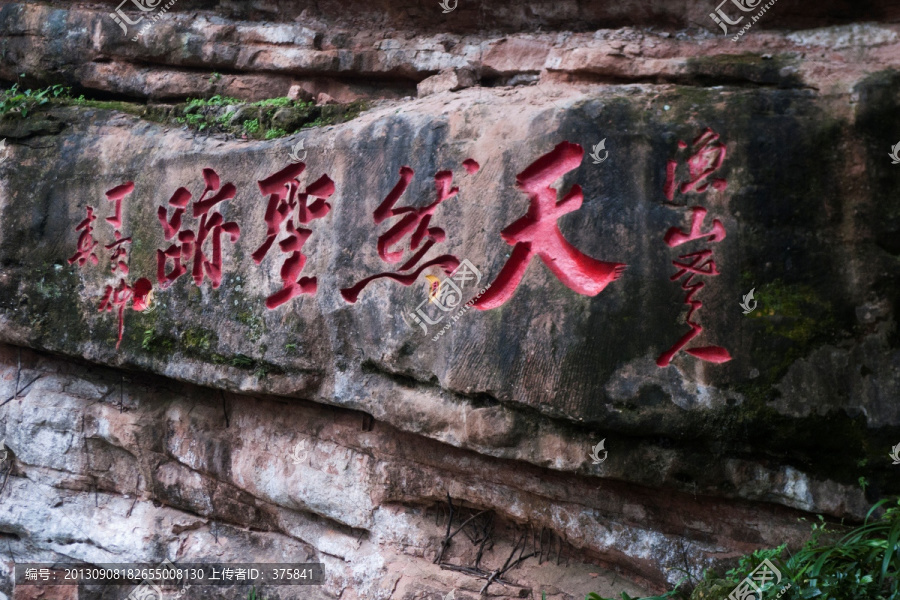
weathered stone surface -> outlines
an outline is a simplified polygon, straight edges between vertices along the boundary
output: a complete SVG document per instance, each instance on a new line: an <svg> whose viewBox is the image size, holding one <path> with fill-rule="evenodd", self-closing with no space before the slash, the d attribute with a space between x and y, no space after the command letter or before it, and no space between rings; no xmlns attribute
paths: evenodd
<svg viewBox="0 0 900 600"><path fill-rule="evenodd" d="M316 102L317 105L323 105L336 104L337 102L333 97L326 93L320 92L318 95Z"/></svg>
<svg viewBox="0 0 900 600"><path fill-rule="evenodd" d="M85 88L131 97L159 100L218 94L254 100L287 94L297 84L314 97L323 92L342 102L375 97L395 99L413 94L417 83L446 69L470 69L488 81L542 73L545 78L572 77L618 82L665 82L685 84L770 84L782 87L814 87L822 91L846 93L847 84L859 79L862 73L900 67L900 28L889 20L899 10L885 2L882 6L844 7L847 20L858 10L868 11L865 21L886 17L881 23L855 24L782 33L767 31L767 27L818 27L844 20L821 6L790 12L790 0L780 0L778 13L764 16L738 44L724 36L708 15L711 9L700 3L689 7L670 5L639 9L625 2L615 8L589 5L570 23L577 31L535 33L529 30L500 36L464 33L467 8L461 6L442 25L457 33L421 33L423 11L413 10L420 27L411 31L398 25L379 30L384 12L361 28L342 22L338 14L357 20L345 9L322 20L314 17L295 3L266 15L265 20L304 14L300 23L225 22L212 12L182 11L178 5L153 25L136 43L129 40L103 9L80 6L64 9L45 3L8 3L1 9L0 32L4 53L0 58L0 77L14 81L23 71L38 81L74 83ZM638 29L640 22L647 19L676 20L709 29L676 33ZM588 11L610 11L596 27L611 27L622 15L633 13L621 28L586 32ZM507 30L511 10L494 7L487 18L500 20ZM354 14L359 18L373 8L368 3ZM526 30L540 26L534 13ZM761 55L778 57L766 62ZM293 43L270 40L295 39Z"/></svg>
<svg viewBox="0 0 900 600"><path fill-rule="evenodd" d="M422 97L437 93L448 91L455 91L473 86L477 83L474 73L468 69L447 69L436 75L426 78L417 85L418 96Z"/></svg>
<svg viewBox="0 0 900 600"><path fill-rule="evenodd" d="M650 488L608 480L600 488L588 478L525 465L511 469L502 461L409 434L376 420L368 426L365 414L309 402L223 393L149 376L71 364L59 359L5 347L0 350L0 396L12 396L17 377L25 383L40 375L25 394L5 405L0 431L11 451L12 472L0 505L0 523L15 556L29 555L36 560L75 559L92 563L182 561L323 561L328 572L328 583L312 598L389 598L397 586L419 594L428 587L477 591L473 579L432 566L447 519L439 513L447 494L479 510L490 507L497 512L498 546L485 556L486 565L505 560L517 533L512 524L557 532L553 547L571 567L529 564L514 573L514 582L572 599L593 590L612 595L609 579L586 579L590 565L578 566L581 560L625 565L649 580L657 579L659 566L681 564L686 556L695 564L708 564L716 552L798 537L804 528L793 521L797 511L741 507L707 497L693 503L690 493L670 492L660 496ZM462 538L452 544L448 556L459 562L471 557L471 545ZM501 597L517 597L515 590L498 591ZM270 587L266 597L284 598ZM619 582L630 594L640 590Z"/></svg>
<svg viewBox="0 0 900 600"><path fill-rule="evenodd" d="M287 97L293 100L311 101L313 98L312 94L306 91L302 86L298 85L292 85L288 92Z"/></svg>
<svg viewBox="0 0 900 600"><path fill-rule="evenodd" d="M480 16L466 5L441 19L410 2L357 5L333 18L329 3L223 2L166 14L137 43L125 39L103 5L6 2L0 10L0 77L30 85L57 83L143 100L219 94L251 99L279 96L385 99L354 120L272 141L239 141L207 136L112 111L52 105L22 120L14 114L0 122L10 150L0 168L0 387L0 432L13 452L0 498L0 594L12 594L7 571L12 560L157 561L166 556L180 560L323 560L328 582L310 598L416 598L476 598L482 582L432 565L446 524L438 512L449 493L458 506L495 513L499 529L486 563L502 563L523 529L548 530L579 566L523 564L513 578L537 597L582 598L589 591L618 594L596 565L620 568L642 587L657 589L742 551L800 541L805 529L795 519L808 512L858 520L876 498L900 492L887 453L900 431L900 340L898 336L900 172L885 156L900 125L900 45L895 6L869 3L868 24L853 23L863 9L849 2L799 8L782 1L738 43L706 31L675 31L691 21L706 24L710 6L684 3L542 3L498 8ZM440 338L407 321L425 298L423 277L410 287L380 279L349 305L339 290L388 269L376 252L377 239L395 222L375 224L372 216L408 164L416 175L398 207L434 202L434 173L450 169L460 194L440 204L430 222L448 235L425 259L448 253L467 259L493 283L512 250L499 233L529 210L515 176L565 140L585 148L582 164L553 184L562 194L579 184L584 204L558 220L563 235L588 256L629 265L622 277L595 296L578 295L535 259L512 298L497 310L464 312ZM223 243L223 285L195 287L189 274L155 295L153 311L126 313L124 340L116 351L116 315L96 312L105 287L117 281L106 268L69 266L86 206L97 207L96 238L111 242L105 191L130 179L137 185L122 207L133 275L155 279L157 250L167 248L156 214L180 185L201 196L203 168L212 168L238 191L220 210L241 226L241 240ZM326 173L337 183L330 214L311 223L303 275L318 277L318 291L269 312L264 299L279 289L282 256L275 247L259 266L249 255L266 239L266 200L256 183L287 165L299 140L306 151L303 187ZM734 360L717 366L683 354L661 369L654 360L686 331L684 292L671 278L680 252L662 242L670 227L689 228L689 207L698 203L721 221L728 236L712 246L720 273L700 292L704 344L724 345ZM709 126L727 147L723 189L664 202L665 163ZM470 71L484 86L397 102L453 73ZM473 549L460 539L446 556L463 565ZM737 303L753 287L760 308L745 316ZM594 466L588 451L603 438L610 455ZM586 152L605 139L608 159L596 164ZM243 107L232 118L251 121L259 108ZM500 597L519 597L517 588L497 588ZM476 173L461 167L469 157L481 165Z"/></svg>
<svg viewBox="0 0 900 600"><path fill-rule="evenodd" d="M266 311L261 300L274 291L279 260L269 259L258 269L247 256L263 239L263 204L254 182L286 165L288 144L206 141L97 110L87 121L74 108L54 112L72 124L61 137L46 137L39 148L13 147L17 170L4 176L2 338L8 341L238 392L263 392L356 408L403 430L489 455L586 475L592 473L586 449L605 436L612 454L602 469L604 478L704 494L717 493L841 516L863 514L866 503L855 485L860 449L847 453L860 425L868 430L875 465L898 418L888 399L897 397L897 379L874 361L895 361L890 314L857 333L854 308L872 300L873 281L883 280L893 257L876 242L890 233L895 205L872 200L887 195L895 175L876 164L865 195L839 196L851 179L833 153L839 138L877 147L866 127L867 115L887 115L879 99L894 98L894 79L862 83L855 125L824 124L809 92L692 90L696 103L681 107L687 89L634 90L629 97L599 87L561 96L548 110L543 88L520 88L481 105L485 90L468 90L449 109L422 99L398 114L392 107L369 112L352 122L304 137L310 178L327 172L338 184L331 218L316 226L307 269L319 277L319 292L279 311ZM498 231L524 211L523 198L509 185L515 173L562 138L589 144L604 136L615 142L605 171L584 163L566 182L582 184L588 201L561 224L565 235L587 254L628 262L628 274L592 300L568 290L538 263L532 266L514 298L500 310L468 313L438 342L405 325L400 315L414 307L421 291L386 282L373 284L355 305L345 304L337 289L382 269L374 252L375 230L367 217L391 186L401 163L424 175L474 156L484 165L477 175L457 174L461 195L447 204L438 222L450 231L446 249L473 261L488 279L495 276L506 252ZM75 246L74 226L86 206L129 175L138 192L125 208L126 230L140 240L131 252L133 272L152 274L155 249L164 243L152 216L172 191L159 189L158 179L195 188L202 167L211 166L241 191L223 210L243 225L242 240L225 248L226 282L216 291L183 280L158 295L159 307L150 315L128 312L122 349L115 351L115 320L95 311L107 277L100 268L80 270L63 262ZM735 306L745 286L757 285L763 310L754 319L735 309L703 313L709 342L727 345L736 359L717 368L683 358L664 370L652 361L681 334L680 291L668 281L672 257L660 238L669 226L685 226L685 213L639 191L662 189L662 169L671 149L651 140L689 138L703 121L716 123L728 106L755 115L748 123L729 123L727 177L735 192L707 198L737 245L719 244L722 275L703 292L707 305ZM415 154L389 131L412 131L425 119L445 126L435 139L436 157ZM345 503L305 507L354 527L368 526ZM832 281L819 275L828 263L855 273L858 285L835 296ZM753 159L772 146L795 158L790 177ZM852 421L833 412L820 416L798 408L814 397L818 406L835 405L864 416ZM865 384L871 395L845 397L828 377ZM834 170L831 182L796 190L796 181L814 181L822 162ZM64 195L28 170L51 168L68 192ZM280 147L285 158L245 163L245 154ZM482 404L502 403L515 418L493 422ZM895 489L877 466L865 472L884 493ZM374 152L393 162L378 171L359 166ZM62 144L76 142L83 149L78 162L65 162ZM796 458L779 466L752 456L781 452ZM460 147L438 140L459 140L474 126L479 140ZM425 175L411 187L410 199L429 192ZM767 199L781 194L794 198L790 211ZM767 314L767 306L777 311L795 305L807 313ZM637 117L628 107L647 103L656 108ZM845 358L823 363L816 353L837 353ZM514 107L520 114L515 122L499 118ZM627 121L632 134L626 137L613 133ZM86 164L94 165L90 180L78 174ZM797 250L775 263L785 244ZM265 491L245 481L253 497ZM328 331L354 332L350 337L331 336ZM800 399L784 393L800 385ZM852 225L856 238L839 233Z"/></svg>

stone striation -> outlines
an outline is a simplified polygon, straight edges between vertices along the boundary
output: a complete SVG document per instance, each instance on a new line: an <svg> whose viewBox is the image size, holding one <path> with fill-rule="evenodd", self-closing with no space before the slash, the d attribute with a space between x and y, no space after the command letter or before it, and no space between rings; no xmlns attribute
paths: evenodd
<svg viewBox="0 0 900 600"><path fill-rule="evenodd" d="M545 81L569 81L796 87L812 87L824 93L843 93L864 74L899 66L898 7L884 5L891 14L880 23L858 23L783 32L765 30L766 24L785 28L787 14L769 14L735 44L708 18L709 9L697 5L690 23L708 25L710 29L683 31L640 29L635 22L613 29L601 23L595 31L517 31L491 36L484 27L470 32L446 29L456 21L448 19L439 33L410 25L379 28L368 22L362 29L332 18L314 18L296 6L267 14L264 22L224 18L219 12L175 9L159 18L137 42L131 41L100 6L6 2L0 10L0 78L31 83L64 83L85 91L126 98L163 101L218 94L253 100L287 95L294 85L313 98L324 92L342 103L364 98L398 98L416 95L416 85L449 69L489 85L519 85ZM816 8L834 24L834 15L818 4ZM287 22L270 22L280 16L299 15ZM878 18L871 11L865 20ZM790 4L781 0L779 10ZM350 15L348 10L330 14Z"/></svg>
<svg viewBox="0 0 900 600"><path fill-rule="evenodd" d="M114 562L160 562L165 559L200 562L324 562L328 584L311 592L310 598L411 598L427 589L458 589L457 597L474 599L481 584L472 578L439 569L431 563L440 547L447 515L438 516L448 493L459 506L493 509L510 531L499 528L497 547L486 555L485 564L502 563L512 543L513 528L555 531L566 547L552 549L571 565L529 564L511 579L518 584L568 599L592 590L583 581L591 563L617 565L648 581L659 580L659 565L706 564L724 550L799 539L806 527L783 524L800 513L792 510L733 505L712 497L659 491L648 487L609 480L599 486L583 476L523 465L511 469L508 462L407 433L360 413L311 402L217 391L151 376L86 365L6 346L0 348L0 396L12 396L15 382L34 382L22 396L4 405L2 429L10 455L1 472L9 471L0 506L0 523L7 560ZM471 551L466 539L453 543L446 558L461 562ZM515 588L498 586L499 597L518 597ZM0 593L11 594L9 582L0 585ZM608 579L596 581L611 595ZM266 597L285 597L272 587ZM399 587L406 595L391 595Z"/></svg>

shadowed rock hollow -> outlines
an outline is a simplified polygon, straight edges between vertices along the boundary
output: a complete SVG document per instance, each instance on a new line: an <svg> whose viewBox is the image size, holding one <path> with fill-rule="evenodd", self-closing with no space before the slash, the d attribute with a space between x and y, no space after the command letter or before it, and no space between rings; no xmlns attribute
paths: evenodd
<svg viewBox="0 0 900 600"><path fill-rule="evenodd" d="M829 2L811 7L780 0L735 43L709 18L712 2L468 4L444 14L436 3L177 2L168 13L122 31L110 16L119 2L0 2L0 78L28 89L63 83L88 101L47 103L27 115L9 111L0 121L7 147L0 174L0 431L8 453L0 468L0 600L39 597L34 587L13 585L12 566L19 563L322 562L323 586L264 588L267 598L477 598L491 572L532 553L488 587L494 598L565 598L660 591L753 549L802 542L812 513L858 522L876 499L900 493L889 451L900 439L900 338L896 324L900 287L900 168L886 155L900 139L900 12L888 2ZM289 167L301 141L295 226L310 229L301 276L318 279L316 289L269 310L265 302L282 288L282 265L295 249L270 206L271 176ZM617 277L560 248L551 229L530 240L548 256L525 260L508 227L528 212L549 184L560 192L554 220L573 249L600 262L628 265ZM185 249L185 274L161 286L157 256L216 215L240 228L221 230L220 264L208 239L206 272ZM155 288L145 311L126 303L120 344L117 314L97 308L124 275L109 270L115 230L127 238L128 283L146 277ZM414 212L379 208L407 171L413 170L394 209L435 203L423 257L409 246L415 224L380 253L378 240ZM98 264L70 264L91 206ZM473 279L442 284L438 303L429 302L426 274L442 280L464 259ZM51 588L74 599L125 597L128 587ZM190 598L247 598L248 588L196 587ZM690 330L689 319L703 330L663 368L660 357ZM116 227L106 193L131 180ZM376 279L348 303L348 289L373 275L403 271L408 280ZM198 112L184 101L215 94L227 100ZM560 167L555 177L529 189L536 168ZM701 306L688 310L686 280L691 272ZM224 201L197 212L205 186ZM309 104L250 105L286 95ZM608 457L596 465L589 453L603 439ZM279 235L264 257L256 256L273 228ZM752 288L757 307L746 315L740 304ZM481 307L463 309L489 283ZM695 206L708 211L694 236ZM672 227L694 239L677 246ZM472 519L448 545L444 536ZM166 239L158 209L174 232ZM161 280L177 265L169 256Z"/></svg>

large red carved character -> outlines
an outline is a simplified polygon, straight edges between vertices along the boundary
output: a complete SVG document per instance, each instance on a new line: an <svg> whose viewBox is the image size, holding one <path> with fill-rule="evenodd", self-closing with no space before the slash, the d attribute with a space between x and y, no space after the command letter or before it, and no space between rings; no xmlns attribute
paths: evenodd
<svg viewBox="0 0 900 600"><path fill-rule="evenodd" d="M167 207L159 207L158 216L163 228L165 239L169 240L177 235L180 244L173 244L164 251L157 249L157 280L163 290L167 288L187 271L185 264L193 258L192 275L196 285L201 287L205 274L212 282L213 288L217 288L221 285L222 273L221 235L227 232L233 244L240 238L240 228L236 222L225 222L221 212L209 213L216 204L235 198L236 188L231 182L220 187L220 178L213 169L205 168L203 172L205 187L200 199L193 204L193 216L201 218L197 233L191 230L181 231L182 219L192 195L185 187L178 188L168 202L174 209L171 219L167 221L168 215ZM203 249L204 244L211 236L212 242L212 260L208 258ZM170 258L174 264L171 272L166 273L166 266ZM205 197L211 192L218 192L210 198Z"/></svg>
<svg viewBox="0 0 900 600"><path fill-rule="evenodd" d="M489 310L500 306L512 297L533 258L537 255L560 281L577 293L590 296L597 295L610 283L620 277L627 265L620 263L599 261L582 253L564 238L557 224L559 217L581 208L584 198L581 186L575 185L559 202L557 192L549 186L566 173L578 168L585 153L580 145L563 141L550 152L541 157L516 176L517 187L529 195L530 205L527 214L501 231L501 238L514 247L510 257L489 289L473 306L480 310Z"/></svg>
<svg viewBox="0 0 900 600"><path fill-rule="evenodd" d="M460 189L452 186L453 173L449 170L438 172L435 176L437 199L427 206L418 208L410 206L395 208L395 204L405 192L415 173L409 166L403 166L400 170L400 180L373 213L374 223L379 224L389 218L403 216L398 222L378 238L377 251L380 258L387 263L396 263L402 260L404 252L391 250L404 239L410 237L409 250L415 254L400 266L398 272L384 272L366 278L348 288L341 289L342 296L347 302L355 303L363 289L374 280L381 278L389 278L405 286L411 285L425 269L436 265L449 274L460 265L459 258L446 254L428 261L411 271L434 245L447 239L445 231L438 227L429 227L432 216L441 203L457 195ZM468 158L463 164L469 174L478 171L478 163Z"/></svg>
<svg viewBox="0 0 900 600"><path fill-rule="evenodd" d="M317 289L317 277L299 277L308 258L302 253L302 249L313 230L296 227L294 220L295 211L300 224L308 224L327 215L332 207L326 200L335 193L335 184L326 174L309 185L303 193L299 193L299 175L306 169L303 162L290 165L258 183L262 195L270 195L265 216L267 231L265 242L251 255L255 263L260 264L281 231L282 224L286 222L285 229L289 236L279 242L280 251L291 254L283 263L280 273L283 288L266 299L266 307L271 310L302 294L314 294ZM317 198L312 204L307 204L309 197Z"/></svg>

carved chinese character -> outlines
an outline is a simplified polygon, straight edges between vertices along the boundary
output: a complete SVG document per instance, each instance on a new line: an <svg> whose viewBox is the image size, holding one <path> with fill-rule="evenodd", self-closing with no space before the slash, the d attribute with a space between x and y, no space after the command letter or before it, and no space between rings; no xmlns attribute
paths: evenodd
<svg viewBox="0 0 900 600"><path fill-rule="evenodd" d="M128 275L129 269L127 263L127 252L124 246L131 243L131 237L123 237L120 230L122 223L122 201L125 197L133 192L135 187L133 182L128 182L115 187L106 192L107 200L114 203L114 214L104 220L115 228L114 235L116 241L103 247L108 250L114 250L110 256L111 270L114 275L118 270L124 275Z"/></svg>
<svg viewBox="0 0 900 600"><path fill-rule="evenodd" d="M214 169L202 169L205 187L200 199L194 202L191 212L194 218L201 217L196 234L193 230L181 231L182 219L192 195L186 188L178 188L168 202L174 208L172 218L168 219L168 209L159 206L158 213L166 241L177 236L179 244L173 244L164 251L157 250L157 280L163 290L167 288L187 271L186 263L193 261L191 273L196 285L201 287L206 275L212 282L213 289L221 285L222 269L221 236L228 233L232 244L240 238L240 228L236 222L225 222L221 212L210 212L217 204L235 198L236 187L231 182L220 187L220 179ZM212 241L212 258L207 257L203 246L208 239ZM166 274L166 268L169 258L173 261L173 269ZM216 192L213 196L206 198L210 192Z"/></svg>
<svg viewBox="0 0 900 600"><path fill-rule="evenodd" d="M77 262L79 267L83 266L88 262L94 265L98 264L99 260L94 250L99 243L93 238L93 223L96 219L93 208L88 205L86 218L76 226L75 231L82 231L77 242L76 252L72 257L68 259L68 263L72 264Z"/></svg>
<svg viewBox="0 0 900 600"><path fill-rule="evenodd" d="M694 276L718 276L719 272L712 257L712 250L706 249L686 254L680 256L681 261L672 261L678 269L670 279L675 282L687 275L681 286L687 292L684 303L690 306L686 320L691 330L683 336L668 350L657 359L657 366L667 367L676 354L683 349L689 354L708 362L721 363L731 360L731 356L726 349L718 346L708 346L684 349L690 341L702 333L703 327L692 320L694 315L704 304L694 296L706 285L703 281L693 282ZM690 233L686 233L674 227L667 232L664 238L668 246L673 247L705 237L710 242L720 242L725 236L724 228L719 220L715 220L711 230L703 232L702 225L707 211L700 207L692 207L692 224Z"/></svg>
<svg viewBox="0 0 900 600"><path fill-rule="evenodd" d="M674 199L676 185L682 194L693 192L701 193L706 191L710 185L719 192L726 188L728 182L724 179L718 178L707 181L710 176L721 167L726 155L726 147L718 141L720 136L707 127L693 142L693 147L698 149L688 160L688 179L677 185L676 176L677 162L673 160L668 161L664 192L666 197L671 203ZM679 140L679 148L683 149L688 146L685 142Z"/></svg>
<svg viewBox="0 0 900 600"><path fill-rule="evenodd" d="M400 266L397 272L385 272L365 278L353 286L340 291L346 302L355 303L364 288L371 282L380 278L389 278L405 286L411 285L425 269L436 265L449 274L460 265L459 259L452 255L444 254L415 267L434 245L447 239L443 228L430 226L432 216L440 204L457 195L459 189L452 186L452 171L440 171L435 176L437 199L424 207L407 206L395 208L395 204L404 193L412 180L415 171L406 166L400 168L400 180L374 212L374 223L379 224L390 218L400 217L399 221L377 239L377 254L384 262L394 264L402 261L405 250L391 250L409 237L408 251L414 254ZM463 164L469 174L478 171L478 165L474 160L468 159Z"/></svg>
<svg viewBox="0 0 900 600"><path fill-rule="evenodd" d="M714 218L712 228L706 232L702 231L703 222L707 213L706 209L698 206L692 207L691 228L689 233L686 233L676 227L670 228L664 236L664 240L667 245L671 247L675 247L688 242L706 237L708 242L718 242L724 239L726 234L724 227L720 220Z"/></svg>
<svg viewBox="0 0 900 600"><path fill-rule="evenodd" d="M124 279L120 279L119 287L114 288L110 285L106 286L105 295L98 308L99 312L112 311L114 306L117 310L118 324L118 339L116 347L118 349L123 337L124 325L124 312L129 301L134 311L142 311L148 308L150 295L152 290L152 284L149 279L141 278L135 282L133 287L128 285Z"/></svg>
<svg viewBox="0 0 900 600"><path fill-rule="evenodd" d="M550 152L540 157L517 176L517 187L530 196L530 205L527 214L501 231L501 236L513 249L511 255L488 291L474 305L476 309L485 310L499 307L512 297L533 258L537 256L561 282L577 293L589 296L597 295L610 283L620 277L626 265L621 263L599 261L582 253L564 238L557 224L559 217L580 209L584 198L580 186L576 185L560 200L551 184L580 165L584 154L581 146L563 141Z"/></svg>
<svg viewBox="0 0 900 600"><path fill-rule="evenodd" d="M281 270L282 289L266 298L266 307L271 310L303 294L314 294L317 289L317 277L300 277L307 258L302 249L313 230L298 227L294 220L303 225L324 217L331 211L331 205L325 201L335 193L335 183L325 174L307 187L303 193L299 192L299 176L305 169L305 163L292 164L271 176L257 183L263 195L270 195L265 217L267 232L265 242L251 255L254 261L259 265L284 227L287 237L278 243L281 251L290 255L283 263ZM308 205L309 198L316 199Z"/></svg>
<svg viewBox="0 0 900 600"><path fill-rule="evenodd" d="M130 301L135 311L142 311L148 308L152 294L152 283L146 278L139 279L131 287L122 276L117 287L107 284L103 298L99 306L99 312L110 312L116 307L118 320L118 339L116 347L118 349L123 336L124 326L124 311ZM134 191L134 182L127 182L106 191L107 200L114 203L114 214L105 219L114 229L114 241L103 248L113 251L110 255L111 272L127 276L129 272L127 251L124 245L132 243L131 237L124 237L120 229L122 225L122 200ZM93 237L93 221L97 220L92 207L87 207L87 218L76 227L76 231L82 230L79 240L76 254L68 260L70 264L77 262L80 267L89 262L97 266L99 260L93 251L99 243Z"/></svg>

